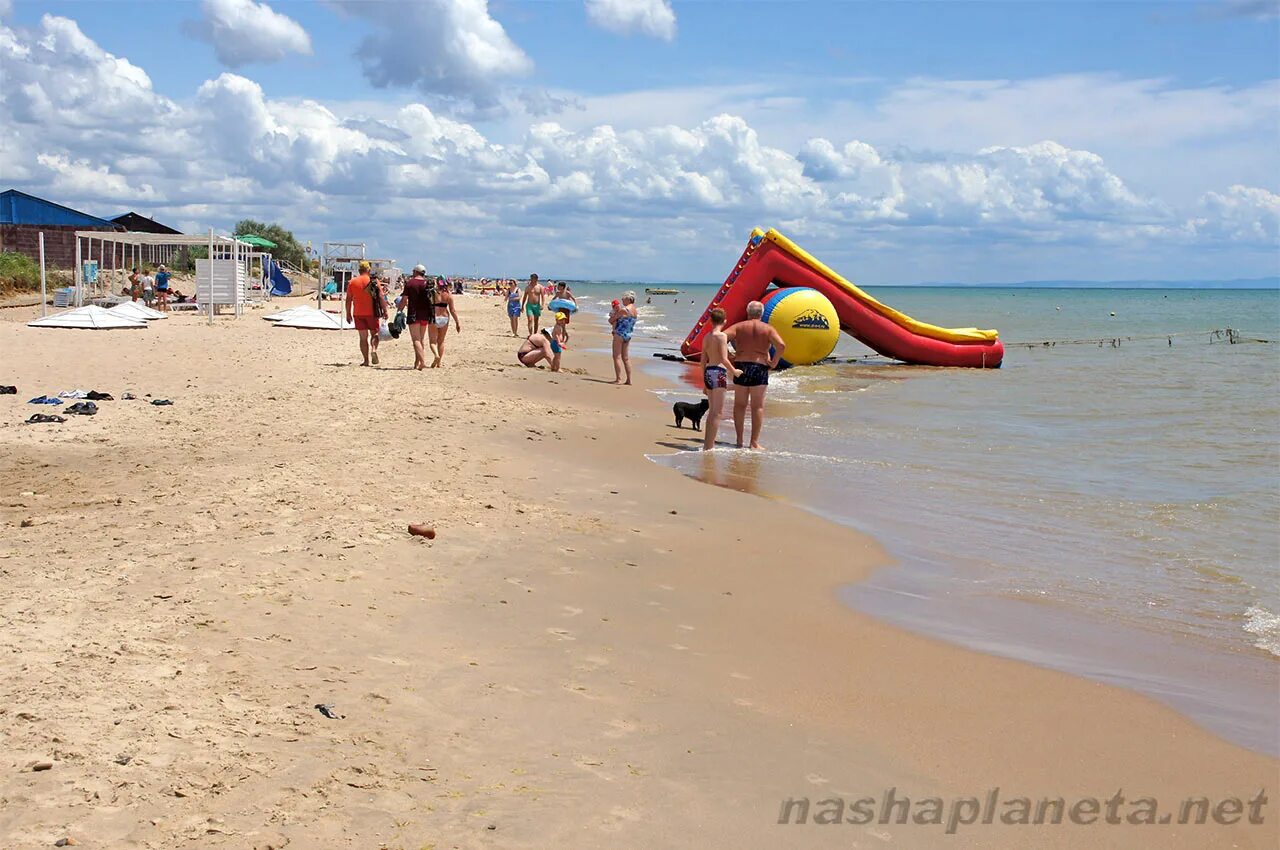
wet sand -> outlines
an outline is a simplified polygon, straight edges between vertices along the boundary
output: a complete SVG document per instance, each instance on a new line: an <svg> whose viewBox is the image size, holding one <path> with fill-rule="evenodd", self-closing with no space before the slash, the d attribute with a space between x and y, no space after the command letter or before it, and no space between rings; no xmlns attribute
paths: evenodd
<svg viewBox="0 0 1280 850"><path fill-rule="evenodd" d="M1155 796L1166 811L1186 796L1249 798L1276 785L1277 761L1223 742L1152 700L1115 688L945 645L847 611L836 591L885 561L874 541L777 502L702 484L643 459L646 453L692 448L701 435L677 430L644 387L614 388L603 337L578 322L564 374L520 368L500 299L459 298L464 332L449 335L445 369L415 373L408 338L384 344L381 368L359 368L354 334L272 328L251 310L241 319L176 316L139 333L29 330L30 308L0 311L0 384L18 384L19 396L0 396L0 737L0 847L42 847L68 836L87 847L938 847L1272 847L1277 837L1273 802L1265 826L964 825L950 838L935 824L777 825L783 798L856 800L895 786L899 796L1099 797ZM73 387L171 398L171 408L134 401L101 402L97 417L27 427L28 397ZM411 521L435 525L433 541L406 534Z"/></svg>

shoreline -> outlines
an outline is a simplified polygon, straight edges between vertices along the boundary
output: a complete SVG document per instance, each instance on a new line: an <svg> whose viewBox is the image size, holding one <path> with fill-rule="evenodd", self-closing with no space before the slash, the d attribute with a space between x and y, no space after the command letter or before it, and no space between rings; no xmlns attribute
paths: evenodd
<svg viewBox="0 0 1280 850"><path fill-rule="evenodd" d="M908 633L843 607L835 589L870 572L886 555L872 539L794 507L694 481L644 458L645 451L688 445L655 415L641 366L636 388L595 387L613 377L609 359L580 351L597 333L578 326L561 376L516 367L499 300L466 298L444 371L414 375L405 340L387 344L381 370L353 368L354 334L268 329L253 311L206 326L180 317L137 336L0 327L0 350L24 392L138 382L137 361L177 363L132 385L176 400L172 409L108 402L99 416L48 432L13 424L24 404L0 403L10 456L0 462L4 491L21 494L1 507L7 656L0 727L14 744L1 793L15 805L0 817L0 835L35 844L71 833L85 846L155 846L198 836L204 846L257 846L283 838L304 846L484 846L491 839L512 847L777 846L778 801L799 795L856 797L887 787L954 796L998 786L1020 794L1112 793L1118 787L1166 797L1246 795L1273 778L1277 762L1221 741L1143 696ZM986 846L1135 846L1203 846L1206 840L1268 847L1276 832L1270 825L1153 830L977 826L965 837ZM923 825L801 832L811 846L844 846L863 835L901 846L935 846L939 833ZM440 537L429 543L403 534L404 522L434 520ZM311 704L334 703L346 719L326 721ZM24 763L52 758L52 771L22 772ZM79 361L57 356L74 339Z"/></svg>
<svg viewBox="0 0 1280 850"><path fill-rule="evenodd" d="M1048 599L954 595L951 585L959 576L938 576L939 567L919 564L901 546L909 541L887 529L842 522L817 508L788 499L784 493L761 490L757 466L740 461L695 464L696 449L683 458L678 451L648 453L650 460L706 484L733 489L794 506L841 527L873 537L886 552L885 562L861 580L836 588L841 600L850 609L892 626L976 652L1026 663L1119 687L1163 702L1214 735L1268 757L1280 756L1280 742L1274 718L1276 708L1274 658L1255 645L1232 653L1200 644L1185 638L1095 619ZM648 337L641 367L664 386L652 391L660 398L686 392L690 400L696 391L677 377L673 364L649 362L653 351L666 352L661 338ZM736 450L723 442L728 419L722 425L720 450L728 457Z"/></svg>

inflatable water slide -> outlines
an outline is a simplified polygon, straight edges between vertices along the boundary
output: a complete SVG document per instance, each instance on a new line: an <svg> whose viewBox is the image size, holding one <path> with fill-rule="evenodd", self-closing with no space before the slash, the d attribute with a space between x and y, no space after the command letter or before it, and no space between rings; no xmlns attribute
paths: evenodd
<svg viewBox="0 0 1280 850"><path fill-rule="evenodd" d="M997 331L972 328L944 328L918 321L880 302L804 251L776 230L763 231L755 229L739 261L682 344L681 351L688 359L700 356L704 338L711 328L709 314L716 306L725 310L728 326L745 319L747 304L757 300L766 302L765 320L778 327L770 312L793 313L770 310L797 289L812 290L829 301L841 329L881 355L910 364L938 366L997 368L1002 364L1003 350ZM800 313L794 324L797 329L823 322L823 310L810 310ZM790 349L789 333L780 329ZM803 297L791 299L803 303Z"/></svg>

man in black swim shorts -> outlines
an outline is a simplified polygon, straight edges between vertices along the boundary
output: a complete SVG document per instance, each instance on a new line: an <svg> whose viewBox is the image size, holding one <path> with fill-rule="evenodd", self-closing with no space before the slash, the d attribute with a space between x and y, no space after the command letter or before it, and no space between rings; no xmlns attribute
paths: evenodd
<svg viewBox="0 0 1280 850"><path fill-rule="evenodd" d="M752 428L750 449L762 449L759 439L764 417L764 403L769 371L777 366L785 347L785 342L774 328L761 320L763 313L763 303L754 300L747 306L747 319L727 329L726 337L733 346L735 354L733 364L742 373L735 378L734 418L738 447L742 447L746 412L749 404L751 410Z"/></svg>

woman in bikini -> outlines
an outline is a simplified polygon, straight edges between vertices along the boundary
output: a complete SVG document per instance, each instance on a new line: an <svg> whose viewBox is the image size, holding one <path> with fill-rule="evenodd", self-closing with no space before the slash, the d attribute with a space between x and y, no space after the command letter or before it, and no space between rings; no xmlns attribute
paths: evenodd
<svg viewBox="0 0 1280 850"><path fill-rule="evenodd" d="M461 330L454 304L453 294L449 291L449 283L443 278L439 278L432 301L433 316L432 323L428 327L428 341L435 355L431 368L440 368L443 355L444 343L451 317L458 332Z"/></svg>

